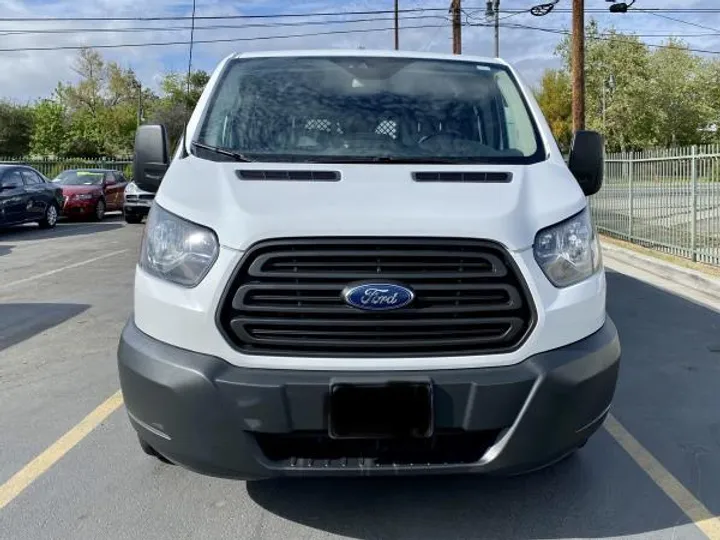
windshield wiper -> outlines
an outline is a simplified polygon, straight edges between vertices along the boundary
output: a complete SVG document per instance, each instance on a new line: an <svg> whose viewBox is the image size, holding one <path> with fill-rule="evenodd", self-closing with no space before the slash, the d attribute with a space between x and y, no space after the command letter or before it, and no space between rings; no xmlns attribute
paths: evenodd
<svg viewBox="0 0 720 540"><path fill-rule="evenodd" d="M192 146L210 152L227 157L233 158L233 160L241 162L252 162L253 160L241 153L209 145L203 143L195 142L191 142Z"/></svg>

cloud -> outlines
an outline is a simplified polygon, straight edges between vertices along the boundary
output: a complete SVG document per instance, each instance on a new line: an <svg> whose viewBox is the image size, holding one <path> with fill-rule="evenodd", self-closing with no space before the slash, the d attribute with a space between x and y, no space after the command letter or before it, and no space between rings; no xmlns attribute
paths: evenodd
<svg viewBox="0 0 720 540"><path fill-rule="evenodd" d="M191 0L83 0L44 0L38 1L0 0L0 49L11 48L137 44L141 43L185 41L189 39L189 21L56 21L12 22L7 18L30 17L124 17L189 16ZM267 26L281 22L296 24L309 19L236 19L198 20L197 41L220 39L239 41L197 45L194 54L196 67L211 71L220 59L232 52L287 49L346 48L388 49L393 47L392 15L314 17L315 25ZM26 102L49 96L59 81L75 81L75 75L71 68L77 50L0 52L0 96ZM422 12L404 13L401 20L400 49L451 53L451 33L447 10L432 10L450 4L449 0L401 0L401 9L427 9ZM559 65L553 50L562 36L525 29L501 28L501 56L515 65L530 84L538 81L544 69ZM105 57L135 70L143 84L155 88L162 73L187 69L188 46L184 44L162 47L150 46L101 50ZM246 0L232 4L222 0L197 0L198 16L219 16L295 13L338 13L338 2L331 0L315 0L292 4L278 0ZM596 16L602 25L614 24L620 30L641 33L703 33L702 29L642 13L615 15L604 13ZM493 29L483 25L463 28L463 53L484 56L493 55ZM564 30L570 26L569 14L557 12L539 19L526 14L512 17L506 22ZM357 0L342 3L342 11L392 10L393 0ZM676 18L720 28L720 15L681 14ZM720 38L709 36L685 38L693 47L720 50ZM472 21L483 22L484 0L465 0L464 6ZM502 9L528 8L533 0L502 0ZM682 7L717 7L714 0L690 0ZM652 8L677 7L676 0L652 0ZM70 33L18 34L22 30L67 31L81 29ZM374 30L387 27L385 31L328 34L334 32ZM87 30L125 30L121 32L92 32ZM659 44L660 38L647 37L646 41ZM351 22L364 18L375 18L370 22ZM598 0L597 5L604 9L608 5ZM297 34L301 37L279 38ZM651 0L638 0L648 5ZM128 31L140 27L143 31Z"/></svg>

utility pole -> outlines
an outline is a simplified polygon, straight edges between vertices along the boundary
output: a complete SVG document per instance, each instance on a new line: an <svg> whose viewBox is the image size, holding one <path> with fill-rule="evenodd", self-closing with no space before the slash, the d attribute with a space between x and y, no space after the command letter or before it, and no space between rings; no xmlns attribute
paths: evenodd
<svg viewBox="0 0 720 540"><path fill-rule="evenodd" d="M394 11L395 33L395 50L399 50L399 0L395 0L394 7Z"/></svg>
<svg viewBox="0 0 720 540"><path fill-rule="evenodd" d="M452 0L451 6L453 37L453 54L461 54L462 52L461 20L461 0Z"/></svg>
<svg viewBox="0 0 720 540"><path fill-rule="evenodd" d="M139 80L135 78L132 83L133 88L137 91L138 102L137 115L137 124L138 128L142 123L143 115L142 106L143 108L142 95L142 85Z"/></svg>
<svg viewBox="0 0 720 540"><path fill-rule="evenodd" d="M495 41L495 57L499 58L500 54L499 29L499 8L500 0L495 0L494 7L494 13L495 17L494 19Z"/></svg>
<svg viewBox="0 0 720 540"><path fill-rule="evenodd" d="M585 46L584 23L584 0L573 0L572 25L572 95L573 129L576 131L585 129L585 101L584 50Z"/></svg>
<svg viewBox="0 0 720 540"><path fill-rule="evenodd" d="M487 0L486 9L486 18L490 19L494 19L494 54L497 59L500 55L499 50L499 14L500 0Z"/></svg>
<svg viewBox="0 0 720 540"><path fill-rule="evenodd" d="M142 84L138 82L138 114L137 123L138 127L142 124L143 116L143 111L142 88Z"/></svg>

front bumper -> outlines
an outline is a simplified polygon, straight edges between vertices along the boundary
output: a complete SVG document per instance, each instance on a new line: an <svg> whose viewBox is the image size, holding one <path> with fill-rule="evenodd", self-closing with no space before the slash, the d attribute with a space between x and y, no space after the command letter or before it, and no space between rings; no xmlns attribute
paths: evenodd
<svg viewBox="0 0 720 540"><path fill-rule="evenodd" d="M123 210L125 214L137 216L147 216L151 207L152 202L147 203L143 202L125 200Z"/></svg>
<svg viewBox="0 0 720 540"><path fill-rule="evenodd" d="M283 476L462 473L511 473L528 471L557 460L576 448L599 428L612 402L619 369L620 347L616 328L609 318L599 331L576 343L531 357L523 362L509 367L405 372L342 372L256 369L235 367L220 359L167 345L141 332L130 320L123 331L118 350L119 377L130 420L137 433L167 459L200 473L215 476L254 479ZM401 458L389 463L374 454L382 444L355 444L328 439L327 404L330 381L337 376L345 380L384 380L410 378L420 375L430 377L435 393L434 413L438 447L448 447L448 441L457 441L460 448L442 454L442 458L414 462Z"/></svg>
<svg viewBox="0 0 720 540"><path fill-rule="evenodd" d="M98 199L81 200L65 199L65 201L62 210L63 215L68 217L75 216L85 216L94 213Z"/></svg>

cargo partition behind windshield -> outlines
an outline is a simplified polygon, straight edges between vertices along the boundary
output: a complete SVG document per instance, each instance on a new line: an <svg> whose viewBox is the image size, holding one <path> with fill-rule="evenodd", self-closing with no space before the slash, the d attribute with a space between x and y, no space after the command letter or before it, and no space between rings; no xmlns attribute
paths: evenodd
<svg viewBox="0 0 720 540"><path fill-rule="evenodd" d="M440 158L455 163L496 163L519 164L538 162L545 156L537 128L514 78L504 66L463 61L381 57L270 57L233 60L228 64L213 94L197 140L202 144L238 153L256 161L284 161L373 162L382 159L416 162Z"/></svg>

